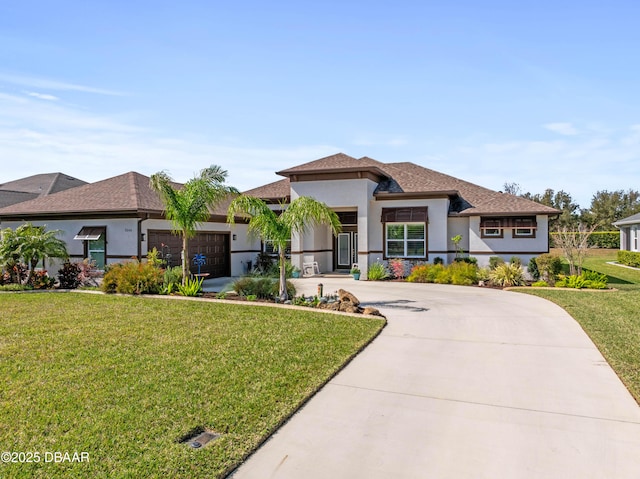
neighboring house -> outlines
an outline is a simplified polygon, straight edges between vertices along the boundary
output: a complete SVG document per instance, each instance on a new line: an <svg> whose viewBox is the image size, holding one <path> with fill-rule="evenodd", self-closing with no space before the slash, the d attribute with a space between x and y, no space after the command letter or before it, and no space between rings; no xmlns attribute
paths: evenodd
<svg viewBox="0 0 640 479"><path fill-rule="evenodd" d="M0 183L0 208L62 191L75 187L87 184L86 182L59 172L58 173L40 174L4 183Z"/></svg>
<svg viewBox="0 0 640 479"><path fill-rule="evenodd" d="M628 251L639 252L640 250L640 213L628 217L613 223L615 227L619 228L620 232L620 249Z"/></svg>
<svg viewBox="0 0 640 479"><path fill-rule="evenodd" d="M71 257L76 260L91 258L101 270L107 264L143 257L155 246L172 265L181 265L181 237L171 233L171 223L164 218L163 205L158 196L149 186L149 177L132 171L112 178L22 202L0 209L0 228L15 228L26 221L38 225L46 225L47 229L61 230ZM190 261L197 252L206 256L206 264L201 267L202 273L209 273L212 277L242 274L248 261L252 260L259 250L259 243L246 244L246 225L240 223L237 227L238 231L232 234L226 220L226 207L221 207L212 213L210 221L202 225L197 234L190 242Z"/></svg>
<svg viewBox="0 0 640 479"><path fill-rule="evenodd" d="M347 270L357 263L365 276L369 264L393 258L432 262L437 256L450 263L457 254L451 238L457 235L463 236L460 245L466 254L476 257L481 265L487 265L491 256L500 256L506 260L518 255L525 265L530 258L549 251L548 218L560 214L557 210L523 198L495 191L410 163L384 163L365 157L360 160L341 153L277 172L286 179L246 192L275 204L288 202L300 196L310 196L325 203L337 212L343 226L341 232L335 239L326 227L319 227L302 237L292 237L291 261L300 268L304 263L317 262L320 271Z"/></svg>
<svg viewBox="0 0 640 479"><path fill-rule="evenodd" d="M457 254L451 237L462 235L460 246L464 253L478 258L479 264L487 265L491 256L500 256L507 261L517 255L525 265L532 257L549 251L548 219L561 211L522 198L498 192L410 163L383 163L366 157L358 159L341 153L277 172L286 179L244 192L266 200L275 209L281 209L298 196L312 196L335 210L342 222L342 231L335 238L325 226L314 227L302 237L293 236L290 251L292 263L304 270L303 263L317 263L320 272L347 271L356 263L366 277L369 264L393 258L401 258L415 262L433 262L438 256L449 264ZM163 206L157 194L149 188L149 178L138 173L131 172L102 181L19 203L0 209L0 228L16 227L26 221L64 231L70 254L76 259L91 258L101 266L135 257L141 258L155 246L172 265L180 265L181 238L171 234L171 224L163 217ZM246 223L240 221L231 227L226 223L226 204L217 208L190 244L190 260L197 253L203 253L208 261L202 270L214 276L242 275L261 250L271 254L270 245L248 236Z"/></svg>

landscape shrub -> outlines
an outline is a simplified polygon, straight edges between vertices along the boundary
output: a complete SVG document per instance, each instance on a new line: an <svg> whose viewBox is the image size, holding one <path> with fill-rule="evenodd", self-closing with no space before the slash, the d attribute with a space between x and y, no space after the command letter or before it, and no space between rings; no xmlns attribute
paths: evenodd
<svg viewBox="0 0 640 479"><path fill-rule="evenodd" d="M279 295L279 281L272 278L258 277L253 277L245 276L235 281L232 286L233 290L239 295L244 297L253 296L262 299L272 299ZM290 281L286 281L286 288L288 297L293 298L296 293L295 287Z"/></svg>
<svg viewBox="0 0 640 479"><path fill-rule="evenodd" d="M435 265L439 264L443 264L444 262L443 258L439 257L435 257L433 261L434 266Z"/></svg>
<svg viewBox="0 0 640 479"><path fill-rule="evenodd" d="M496 268L498 266L505 263L504 259L498 256L491 256L489 259L489 268L492 270Z"/></svg>
<svg viewBox="0 0 640 479"><path fill-rule="evenodd" d="M507 287L524 285L525 284L523 268L519 265L511 263L506 263L496 267L495 269L490 272L489 277L490 282L496 286Z"/></svg>
<svg viewBox="0 0 640 479"><path fill-rule="evenodd" d="M567 276L561 275L555 285L557 287L580 289L586 288L589 289L606 289L608 286L608 279L607 275L593 271L583 270L582 275L573 275Z"/></svg>
<svg viewBox="0 0 640 479"><path fill-rule="evenodd" d="M402 279L406 276L405 269L405 264L404 260L397 258L393 258L388 261L390 271L392 276L397 279Z"/></svg>
<svg viewBox="0 0 640 479"><path fill-rule="evenodd" d="M390 274L385 265L379 262L377 262L370 265L369 266L367 274L367 279L371 281L378 281L386 279L390 277Z"/></svg>
<svg viewBox="0 0 640 479"><path fill-rule="evenodd" d="M35 289L49 289L53 288L55 283L55 279L49 276L46 270L36 271L32 274L29 284Z"/></svg>
<svg viewBox="0 0 640 479"><path fill-rule="evenodd" d="M470 285L477 284L478 280L478 269L477 264L461 262L455 262L447 268L451 277L451 283L455 285Z"/></svg>
<svg viewBox="0 0 640 479"><path fill-rule="evenodd" d="M411 273L407 279L408 282L465 285L469 285L476 284L478 280L478 273L479 269L476 264L463 262L455 262L448 266L440 264L423 264L413 267Z"/></svg>
<svg viewBox="0 0 640 479"><path fill-rule="evenodd" d="M407 281L411 282L424 283L433 283L440 273L445 270L445 266L441 263L435 264L423 264L413 267L411 273L407 279Z"/></svg>
<svg viewBox="0 0 640 479"><path fill-rule="evenodd" d="M131 262L121 263L110 265L104 276L101 286L102 291L109 293L134 294L156 294L160 292L162 288L164 276L164 270L158 268L151 264L132 261Z"/></svg>
<svg viewBox="0 0 640 479"><path fill-rule="evenodd" d="M79 277L81 270L78 263L73 263L66 261L58 271L59 287L63 289L74 289L81 285L81 281Z"/></svg>
<svg viewBox="0 0 640 479"><path fill-rule="evenodd" d="M539 277L548 282L553 281L556 277L562 270L562 260L559 256L546 253L539 256L535 259L538 269L539 273Z"/></svg>
<svg viewBox="0 0 640 479"><path fill-rule="evenodd" d="M540 274L536 260L536 258L535 257L530 259L527 269L532 278L536 281L540 279Z"/></svg>
<svg viewBox="0 0 640 479"><path fill-rule="evenodd" d="M532 283L531 287L548 287L549 285L546 281L542 280Z"/></svg>
<svg viewBox="0 0 640 479"><path fill-rule="evenodd" d="M522 266L522 260L520 257L516 256L512 256L509 263L514 264L521 266Z"/></svg>
<svg viewBox="0 0 640 479"><path fill-rule="evenodd" d="M470 257L458 257L454 259L454 262L460 262L472 264L477 264L477 258L469 256Z"/></svg>
<svg viewBox="0 0 640 479"><path fill-rule="evenodd" d="M622 264L633 267L640 267L640 252L622 251L623 250L617 252L617 261Z"/></svg>
<svg viewBox="0 0 640 479"><path fill-rule="evenodd" d="M588 240L587 245L592 248L615 249L620 249L620 231L595 231L589 236Z"/></svg>
<svg viewBox="0 0 640 479"><path fill-rule="evenodd" d="M202 285L205 278L187 278L184 284L181 283L177 285L178 290L179 294L183 296L194 297L199 295L202 291Z"/></svg>

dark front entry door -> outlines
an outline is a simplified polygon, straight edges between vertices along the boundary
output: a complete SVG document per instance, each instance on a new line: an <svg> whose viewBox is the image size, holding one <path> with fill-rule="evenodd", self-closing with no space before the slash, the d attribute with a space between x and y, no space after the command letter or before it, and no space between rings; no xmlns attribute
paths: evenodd
<svg viewBox="0 0 640 479"><path fill-rule="evenodd" d="M338 270L344 270L351 269L352 265L358 261L358 252L357 248L358 236L357 230L349 231L350 228L343 228L343 231L337 235L334 245L334 267Z"/></svg>

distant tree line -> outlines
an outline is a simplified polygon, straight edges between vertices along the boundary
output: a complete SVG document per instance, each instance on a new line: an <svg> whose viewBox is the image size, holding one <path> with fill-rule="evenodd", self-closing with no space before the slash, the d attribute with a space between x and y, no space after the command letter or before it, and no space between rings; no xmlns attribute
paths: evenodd
<svg viewBox="0 0 640 479"><path fill-rule="evenodd" d="M592 197L590 208L583 209L573 200L571 194L562 190L556 192L552 189L547 189L541 194L524 193L518 183L504 183L504 192L531 200L557 209L562 212L559 216L550 220L550 231L557 231L562 228L577 231L580 226L599 231L609 231L616 230L612 223L640 212L640 192L630 189L626 191L622 190L610 191L605 190L597 191Z"/></svg>

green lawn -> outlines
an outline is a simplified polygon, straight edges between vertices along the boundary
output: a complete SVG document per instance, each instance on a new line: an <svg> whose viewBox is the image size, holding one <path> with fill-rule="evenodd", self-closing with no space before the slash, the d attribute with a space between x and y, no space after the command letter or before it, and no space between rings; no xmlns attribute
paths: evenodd
<svg viewBox="0 0 640 479"><path fill-rule="evenodd" d="M608 261L615 261L617 251L607 250L592 250L583 267L608 274L610 286L618 290L613 292L599 291L542 290L534 288L521 289L517 291L536 295L551 300L565 309L575 318L590 337L640 404L640 271L607 264Z"/></svg>
<svg viewBox="0 0 640 479"><path fill-rule="evenodd" d="M252 451L348 360L382 330L383 320L252 306L73 293L68 294L0 294L0 451L39 452L41 462L26 464L0 464L0 477L76 477L80 478L145 477L221 477ZM206 428L223 434L220 438L198 451L178 442L185 434ZM45 452L89 452L89 462L72 464L45 463Z"/></svg>

